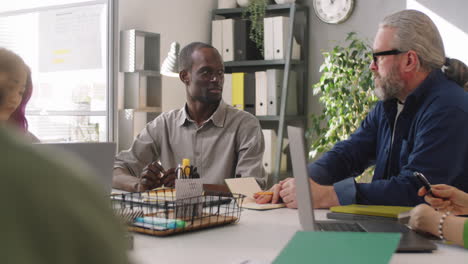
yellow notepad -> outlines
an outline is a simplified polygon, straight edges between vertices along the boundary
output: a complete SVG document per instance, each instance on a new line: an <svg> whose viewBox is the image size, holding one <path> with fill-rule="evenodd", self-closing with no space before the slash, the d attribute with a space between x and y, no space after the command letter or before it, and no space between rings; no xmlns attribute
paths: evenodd
<svg viewBox="0 0 468 264"><path fill-rule="evenodd" d="M398 218L399 215L403 213L409 212L413 207L393 206L368 205L367 205L351 204L352 205L340 206L335 206L330 208L330 211L334 212L343 213L358 214L362 215L381 216L385 217Z"/></svg>

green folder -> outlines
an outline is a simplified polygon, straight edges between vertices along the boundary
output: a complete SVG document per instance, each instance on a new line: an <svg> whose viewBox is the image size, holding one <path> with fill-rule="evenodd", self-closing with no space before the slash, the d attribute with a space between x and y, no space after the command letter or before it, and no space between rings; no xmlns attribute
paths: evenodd
<svg viewBox="0 0 468 264"><path fill-rule="evenodd" d="M367 263L372 264L387 263L390 261L392 254L396 251L401 235L400 233L377 233L355 232L313 232L299 231L292 238L274 261L273 264L297 264L302 263L353 264L365 264Z"/></svg>
<svg viewBox="0 0 468 264"><path fill-rule="evenodd" d="M339 206L335 206L330 208L331 213L332 212L347 213L356 214L376 216L382 216L387 217L398 218L399 214L408 212L414 207L392 206L366 205L351 204L352 205Z"/></svg>

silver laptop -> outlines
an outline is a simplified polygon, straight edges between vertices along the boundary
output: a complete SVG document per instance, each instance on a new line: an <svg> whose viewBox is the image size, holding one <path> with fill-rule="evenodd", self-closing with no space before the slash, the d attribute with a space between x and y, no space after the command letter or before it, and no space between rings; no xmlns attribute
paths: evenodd
<svg viewBox="0 0 468 264"><path fill-rule="evenodd" d="M313 199L311 195L312 191L310 187L307 169L305 151L304 128L289 126L287 128L289 140L291 157L293 169L293 174L296 181L296 193L298 206L299 220L304 231L341 231L364 232L392 232L403 233L397 251L400 252L429 252L436 249L436 245L432 242L419 234L411 230L406 226L396 222L386 221L316 221L314 215Z"/></svg>
<svg viewBox="0 0 468 264"><path fill-rule="evenodd" d="M106 194L110 194L112 186L112 175L116 145L114 142L100 142L98 143L94 142L92 143L44 143L34 144L35 148L39 149L39 151L44 150L51 152L55 149L71 153L73 155L80 157L94 172L96 183L101 186Z"/></svg>

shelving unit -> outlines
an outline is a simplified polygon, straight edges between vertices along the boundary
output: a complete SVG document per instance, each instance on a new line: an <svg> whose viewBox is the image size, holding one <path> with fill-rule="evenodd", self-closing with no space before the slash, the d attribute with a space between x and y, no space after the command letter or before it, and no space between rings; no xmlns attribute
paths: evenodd
<svg viewBox="0 0 468 264"><path fill-rule="evenodd" d="M124 73L124 109L119 109L119 142L118 146L119 150L125 149L129 148L135 137L144 127L150 121L156 117L161 111L161 79L159 63L160 61L160 34L148 32L133 29L121 31L120 38L120 71Z"/></svg>
<svg viewBox="0 0 468 264"><path fill-rule="evenodd" d="M275 116L257 116L261 124L263 129L275 129L277 134L276 150L274 168L271 181L272 185L280 180L280 170L282 155L283 143L285 136L285 128L287 124L292 124L305 126L307 118L307 104L308 62L309 52L308 54L309 40L308 32L309 16L309 11L307 7L296 4L285 4L279 5L275 4L267 6L266 13L266 17L277 16L289 16L290 20L289 27L290 36L287 40L288 42L286 52L285 60L260 60L238 61L231 61L225 62L225 69L226 73L263 71L269 69L280 69L284 70L279 115ZM288 90L288 86L291 70L297 71L297 98L298 114L294 116L286 116ZM234 8L230 9L217 9L212 12L213 20L222 18L226 19L231 18L240 18L242 15L242 8ZM294 38L299 41L301 48L300 60L293 60L291 57Z"/></svg>

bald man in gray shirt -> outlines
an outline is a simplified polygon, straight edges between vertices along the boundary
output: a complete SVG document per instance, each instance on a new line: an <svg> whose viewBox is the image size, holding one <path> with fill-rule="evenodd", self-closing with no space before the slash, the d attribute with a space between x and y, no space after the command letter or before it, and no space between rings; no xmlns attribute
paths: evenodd
<svg viewBox="0 0 468 264"><path fill-rule="evenodd" d="M224 67L222 59L217 50L210 45L198 42L194 42L182 49L179 59L180 72L179 77L186 86L187 101L185 106L181 109L163 113L147 125L137 137L129 150L123 151L117 155L114 170L113 187L129 191L141 191L150 189L164 185L173 187L175 176L173 168L162 174L159 162L167 169L176 167L185 158L190 159L192 165L195 166L204 183L213 184L224 184L224 179L240 175L244 177L255 177L262 188L266 185L266 178L262 163L264 148L263 136L259 122L253 115L225 104L222 100L222 89L224 81Z"/></svg>

